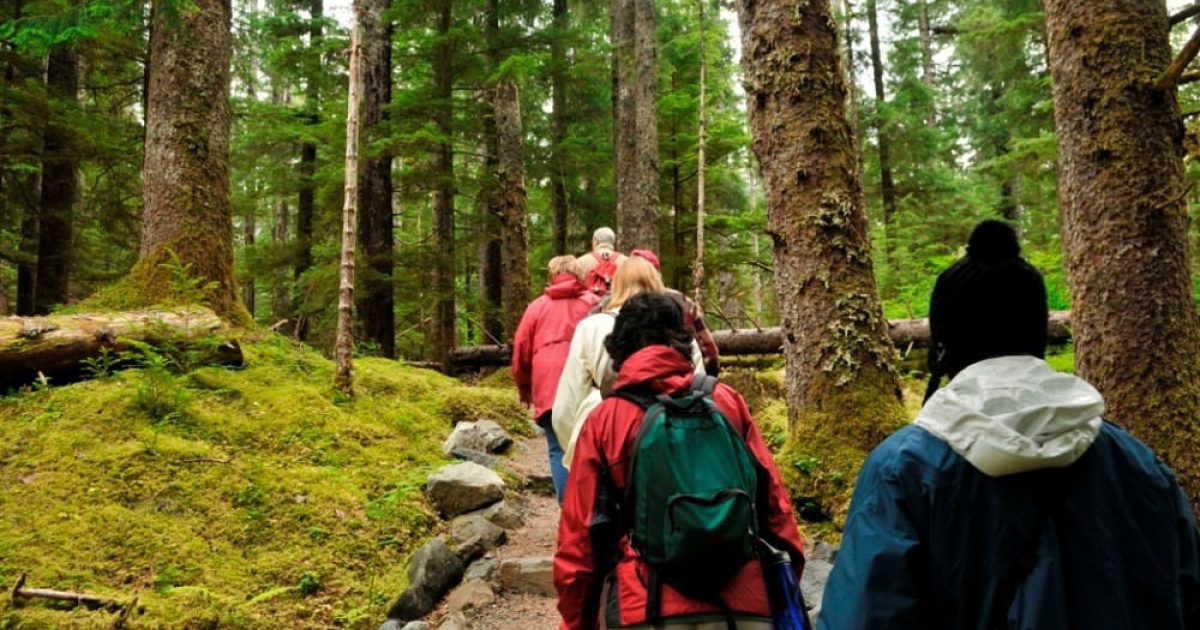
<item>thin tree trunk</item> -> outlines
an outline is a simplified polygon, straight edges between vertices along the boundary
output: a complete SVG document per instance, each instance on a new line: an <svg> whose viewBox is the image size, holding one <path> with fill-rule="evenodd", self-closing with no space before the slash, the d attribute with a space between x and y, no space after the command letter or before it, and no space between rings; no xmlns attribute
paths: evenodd
<svg viewBox="0 0 1200 630"><path fill-rule="evenodd" d="M502 311L504 278L503 273L503 248L498 176L499 144L494 94L488 93L481 103L484 144L484 174L480 195L480 216L482 240L479 253L480 273L480 293L482 300L481 334L492 343L502 341L505 336L505 319ZM484 32L489 53L488 59L493 71L499 68L501 59L500 50L502 45L499 39L499 0L486 0Z"/></svg>
<svg viewBox="0 0 1200 630"><path fill-rule="evenodd" d="M346 139L343 218L337 326L334 352L335 364L334 388L345 396L353 396L354 305L357 216L359 197L358 183L359 113L364 81L362 63L362 39L365 22L375 17L367 15L373 10L357 1L353 4L354 22L351 32L349 63L349 82L347 100Z"/></svg>
<svg viewBox="0 0 1200 630"><path fill-rule="evenodd" d="M281 268L274 273L271 291L271 300L272 318L276 321L292 318L292 305L289 296L288 285L285 271ZM276 249L280 249L288 242L289 234L289 219L290 209L287 199L280 199L275 203L272 231L272 243Z"/></svg>
<svg viewBox="0 0 1200 630"><path fill-rule="evenodd" d="M869 26L870 46L876 104L874 122L877 138L880 167L883 216L889 242L893 236L889 231L896 208L896 193L890 161L890 145L885 128L883 111L886 101L884 82L884 72L879 34L876 0L866 0L866 6ZM887 249L891 251L890 243Z"/></svg>
<svg viewBox="0 0 1200 630"><path fill-rule="evenodd" d="M433 201L435 263L435 295L434 352L436 362L448 371L450 367L450 352L456 345L455 282L455 189L453 151L453 66L454 44L451 33L453 0L439 0L437 6L437 36L433 64L436 106L433 118L441 138L435 149L436 188Z"/></svg>
<svg viewBox="0 0 1200 630"><path fill-rule="evenodd" d="M1045 0L1059 159L1059 198L1062 211L1065 264L1073 300L1076 373L1097 387L1106 399L1106 418L1126 427L1163 457L1182 482L1196 508L1200 508L1200 382L1200 324L1194 306L1182 140L1183 134L1175 90L1158 90L1152 85L1172 60L1165 3L1104 0L1081 3L1064 0Z"/></svg>
<svg viewBox="0 0 1200 630"><path fill-rule="evenodd" d="M56 112L45 128L42 167L41 210L38 223L39 229L34 311L39 314L47 314L53 306L67 303L69 296L69 274L71 263L74 207L78 198L79 187L77 157L78 150L71 142L72 133L67 127L66 113L74 107L78 97L80 68L78 50L72 45L62 45L50 53L47 68L47 92L54 99Z"/></svg>
<svg viewBox="0 0 1200 630"><path fill-rule="evenodd" d="M150 38L150 95L147 112L144 181L144 226L139 261L131 275L147 300L156 301L172 293L171 273L162 266L178 258L192 277L213 285L206 299L220 315L243 324L249 317L238 297L233 274L233 234L229 168L230 109L229 104L230 60L232 49L230 0L196 0L188 11L156 11Z"/></svg>
<svg viewBox="0 0 1200 630"><path fill-rule="evenodd" d="M636 71L633 87L635 126L635 155L633 164L636 194L634 202L624 217L618 217L618 226L621 231L619 244L625 249L646 248L656 252L660 250L659 233L659 181L657 83L657 46L655 0L636 0L633 27Z"/></svg>
<svg viewBox="0 0 1200 630"><path fill-rule="evenodd" d="M921 50L922 81L931 92L937 89L936 82L933 51L932 34L929 13L928 0L917 0L919 38ZM936 104L932 104L927 119L927 124L932 127L936 124L937 115Z"/></svg>
<svg viewBox="0 0 1200 630"><path fill-rule="evenodd" d="M365 157L359 178L360 208L359 236L365 262L370 266L369 275L360 278L361 289L358 304L364 339L374 341L380 355L387 358L395 358L395 306L393 277L394 245L392 197L392 157L388 149ZM362 121L366 147L387 134L387 109L391 101L391 67L392 27L384 16L390 5L390 0L361 0L361 12L363 83Z"/></svg>
<svg viewBox="0 0 1200 630"><path fill-rule="evenodd" d="M843 29L845 52L845 60L848 83L847 103L850 109L850 119L854 134L854 140L860 174L865 171L865 153L863 149L864 128L861 107L859 101L859 90L857 82L853 24L854 20L854 14L851 0L842 0L842 7L844 23Z"/></svg>
<svg viewBox="0 0 1200 630"><path fill-rule="evenodd" d="M318 151L316 142L310 139L301 144L301 152L298 170L300 181L297 203L296 220L296 253L294 277L297 281L294 296L295 337L302 341L308 338L309 320L306 310L306 292L300 281L302 277L313 265L314 259L312 253L316 190L315 174ZM315 128L320 122L320 89L318 76L320 69L319 53L323 36L323 0L310 0L309 48L311 57L318 57L310 60L309 75L306 79L304 106L304 118L307 125Z"/></svg>
<svg viewBox="0 0 1200 630"><path fill-rule="evenodd" d="M527 196L525 181L525 167L520 92L515 79L509 78L500 82L494 89L493 105L497 142L496 198L501 226L503 283L503 317L506 340L512 340L529 299L530 279L528 252Z"/></svg>
<svg viewBox="0 0 1200 630"><path fill-rule="evenodd" d="M836 27L827 1L798 4L785 0L740 0L738 6L743 42L743 62L754 150L762 169L771 232L775 242L775 279L783 328L789 418L793 428L837 434L866 448L874 445L903 415L895 355L879 303L872 269L869 234L851 127L846 115L846 91Z"/></svg>
<svg viewBox="0 0 1200 630"><path fill-rule="evenodd" d="M39 227L38 210L30 203L25 203L20 228L18 249L21 259L17 263L17 275L16 314L20 316L28 316L36 314L35 305L35 298L37 275L37 262ZM40 189L40 175L27 178Z"/></svg>
<svg viewBox="0 0 1200 630"><path fill-rule="evenodd" d="M613 50L613 74L614 184L616 200L616 219L619 238L618 243L623 249L628 247L624 237L626 226L635 225L639 219L637 209L639 205L636 170L637 166L637 124L635 86L636 80L636 63L634 21L637 0L610 0L611 39Z"/></svg>
<svg viewBox="0 0 1200 630"><path fill-rule="evenodd" d="M703 303L705 243L705 203L706 199L705 188L706 162L707 124L706 90L707 62L704 0L697 0L700 43L699 58L700 66L698 143L697 152L697 190L696 257L693 267L693 278L694 298L697 303Z"/></svg>
<svg viewBox="0 0 1200 630"><path fill-rule="evenodd" d="M563 41L569 28L569 0L553 0L552 26L554 33L550 40L552 102L552 121L551 158L553 172L551 178L553 229L553 250L557 256L568 254L568 243L569 205L567 195L565 158L563 146L567 133L568 117L566 101L567 91L567 60Z"/></svg>

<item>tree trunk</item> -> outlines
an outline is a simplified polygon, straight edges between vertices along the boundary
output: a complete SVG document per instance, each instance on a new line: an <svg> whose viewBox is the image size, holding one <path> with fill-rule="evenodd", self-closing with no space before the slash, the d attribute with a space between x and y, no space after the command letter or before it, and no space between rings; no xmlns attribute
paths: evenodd
<svg viewBox="0 0 1200 630"><path fill-rule="evenodd" d="M451 33L453 0L439 0L437 6L437 36L433 64L436 106L433 118L441 138L435 149L436 188L433 199L435 265L435 281L434 352L436 362L448 370L450 366L450 352L456 344L455 279L455 189L453 151L453 69L454 41Z"/></svg>
<svg viewBox="0 0 1200 630"><path fill-rule="evenodd" d="M1188 213L1182 154L1183 128L1174 88L1162 92L1153 85L1172 60L1165 3L1106 0L1085 3L1049 0L1045 4L1059 156L1059 199L1062 210L1065 263L1073 301L1076 342L1076 373L1097 387L1105 397L1107 418L1128 428L1167 461L1189 493L1194 507L1200 508L1200 340L1200 323L1195 312L1188 238Z"/></svg>
<svg viewBox="0 0 1200 630"><path fill-rule="evenodd" d="M370 271L358 280L362 286L358 303L364 338L374 342L380 355L387 358L395 358L395 305L393 277L394 245L392 197L392 156L388 150L365 157L359 179L360 212L359 235L364 259ZM387 109L391 101L391 64L392 28L384 16L390 5L390 0L361 0L363 85L362 122L365 139L364 145L369 147L387 134Z"/></svg>
<svg viewBox="0 0 1200 630"><path fill-rule="evenodd" d="M494 92L487 92L485 97L481 99L481 112L484 147L483 181L480 187L480 219L482 240L479 251L480 295L482 302L480 333L490 343L502 343L505 337L505 323L502 311L504 278L503 273L503 246L498 181L499 144ZM487 0L484 27L485 39L489 51L488 60L493 71L499 68L502 56L500 52L502 44L499 40L499 0Z"/></svg>
<svg viewBox="0 0 1200 630"><path fill-rule="evenodd" d="M240 348L235 341L228 341L212 350L210 340L224 328L221 319L209 309L196 308L182 311L149 311L108 314L56 315L36 318L11 317L0 319L0 389L6 390L30 383L39 378L39 373L56 385L75 381L87 376L83 362L99 356L107 349L112 363L119 363L118 352L136 352L138 343L154 345L165 343L198 351L198 363L240 364L242 357Z"/></svg>
<svg viewBox="0 0 1200 630"><path fill-rule="evenodd" d="M705 274L704 264L705 228L705 187L706 165L707 119L706 94L707 58L705 28L704 0L697 0L700 43L699 58L699 120L697 158L697 190L696 257L693 267L693 278L694 300L699 304L703 304L703 293Z"/></svg>
<svg viewBox="0 0 1200 630"><path fill-rule="evenodd" d="M553 0L552 26L554 33L550 40L552 105L551 167L554 171L551 175L553 230L553 250L556 255L564 255L568 253L569 200L567 195L565 158L563 146L567 134L568 118L566 99L567 85L567 63L564 41L569 28L568 0Z"/></svg>
<svg viewBox="0 0 1200 630"><path fill-rule="evenodd" d="M495 194L501 227L503 284L502 305L505 339L512 340L529 299L530 289L530 275L528 257L527 195L525 181L525 167L520 92L515 79L509 78L501 81L494 89L493 99L497 144L497 161Z"/></svg>
<svg viewBox="0 0 1200 630"><path fill-rule="evenodd" d="M281 320L290 320L293 313L285 271L281 269L274 274L271 290L271 304L273 324ZM271 236L272 242L276 249L281 249L289 240L289 219L290 209L287 199L279 199L275 205Z"/></svg>
<svg viewBox="0 0 1200 630"><path fill-rule="evenodd" d="M53 100L56 112L45 127L42 167L42 178L34 310L37 314L47 314L53 306L67 303L69 296L68 280L71 261L74 207L78 198L79 187L77 159L78 149L71 141L72 133L67 124L67 113L74 108L78 98L79 82L79 57L77 49L71 45L63 45L50 52L47 68L47 93Z"/></svg>
<svg viewBox="0 0 1200 630"><path fill-rule="evenodd" d="M357 216L359 197L358 183L359 115L361 96L365 82L362 64L362 41L365 22L368 29L378 27L378 13L365 1L355 1L353 5L354 21L351 32L348 79L343 219L340 263L338 313L334 352L335 366L334 388L344 396L353 396L354 305Z"/></svg>
<svg viewBox="0 0 1200 630"><path fill-rule="evenodd" d="M18 248L20 258L17 262L17 285L15 313L20 316L35 315L35 298L37 274L37 261L39 228L38 211L32 204L28 203L24 205L24 211L20 225L20 238ZM30 176L30 182L40 187L40 176Z"/></svg>
<svg viewBox="0 0 1200 630"><path fill-rule="evenodd" d="M854 32L853 28L854 16L851 0L842 0L842 9L844 22L843 29L845 52L844 50L848 87L847 100L850 111L850 119L854 134L854 140L860 174L865 171L865 153L863 149L864 130L861 107L859 102L854 43Z"/></svg>
<svg viewBox="0 0 1200 630"><path fill-rule="evenodd" d="M922 81L931 92L936 89L932 35L929 13L928 0L918 0L918 32L921 51ZM927 124L932 127L936 124L936 105L931 105L927 120Z"/></svg>
<svg viewBox="0 0 1200 630"><path fill-rule="evenodd" d="M875 110L874 122L877 138L881 180L881 192L885 230L889 243L893 236L889 231L896 208L896 193L890 161L890 146L886 131L883 111L886 100L884 81L884 70L879 35L876 0L867 0L866 5L869 26L870 46L875 94ZM890 243L886 250L891 251Z"/></svg>
<svg viewBox="0 0 1200 630"><path fill-rule="evenodd" d="M297 281L293 298L294 332L295 338L302 341L308 339L309 319L306 310L307 292L300 281L302 277L314 264L312 250L316 192L315 178L317 155L317 143L310 138L302 142L298 170L300 185L298 193L296 219L296 251L294 277ZM315 128L320 122L320 89L318 77L321 65L320 53L323 35L323 0L311 0L310 7L309 47L310 65L305 87L304 116L307 125Z"/></svg>
<svg viewBox="0 0 1200 630"><path fill-rule="evenodd" d="M660 252L659 231L659 183L657 81L657 46L655 4L654 0L636 0L634 18L634 41L636 74L633 86L636 148L632 174L635 179L636 196L634 203L625 216L618 218L618 226L621 232L619 243L627 252L639 247Z"/></svg>
<svg viewBox="0 0 1200 630"><path fill-rule="evenodd" d="M846 115L846 86L835 27L828 0L800 4L779 0L741 0L738 5L743 41L743 62L753 144L762 171L771 233L775 241L775 281L784 333L789 415L791 427L837 434L864 447L874 445L903 414L895 351L888 337L872 272L870 242L852 130Z"/></svg>
<svg viewBox="0 0 1200 630"><path fill-rule="evenodd" d="M638 217L637 209L639 205L636 170L637 166L637 124L635 86L636 80L636 65L634 17L637 0L610 0L611 41L613 49L613 94L614 164L614 190L616 198L616 218L619 238L618 243L622 248L628 248L624 238L625 226L637 225Z"/></svg>
<svg viewBox="0 0 1200 630"><path fill-rule="evenodd" d="M229 173L231 17L230 0L198 0L188 10L156 12L150 35L150 90L146 120L144 183L144 223L139 262L131 273L136 285L152 304L174 292L172 271L162 266L177 259L192 277L210 286L206 298L218 314L239 323L248 323L248 315L237 296L233 271L233 231Z"/></svg>

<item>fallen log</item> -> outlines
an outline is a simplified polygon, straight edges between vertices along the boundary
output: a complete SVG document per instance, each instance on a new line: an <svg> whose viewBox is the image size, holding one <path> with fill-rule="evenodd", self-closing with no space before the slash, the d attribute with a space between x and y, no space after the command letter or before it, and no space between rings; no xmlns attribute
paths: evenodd
<svg viewBox="0 0 1200 630"><path fill-rule="evenodd" d="M137 597L133 598L130 602L123 602L115 598L75 592L38 588L25 588L26 574L22 572L11 591L11 598L14 603L18 603L22 600L39 598L68 603L77 606L83 606L91 610L106 608L114 611L136 605Z"/></svg>
<svg viewBox="0 0 1200 630"><path fill-rule="evenodd" d="M768 328L759 330L747 329L714 331L713 335L722 356L748 356L778 354L783 350L783 336L781 328ZM506 345L483 345L454 349L451 354L451 360L457 370L467 370L508 365L511 359L511 348ZM931 343L928 319L901 319L889 321L889 334L893 343L900 349L925 348ZM1051 312L1049 321L1048 340L1051 345L1061 345L1070 341L1069 312L1065 311Z"/></svg>
<svg viewBox="0 0 1200 630"><path fill-rule="evenodd" d="M0 317L0 392L41 380L57 385L86 378L86 361L103 356L106 351L112 358L112 367L118 367L120 353L136 350L142 344L153 346L171 344L175 347L196 350L196 363L240 366L243 361L242 351L236 340L220 338L223 325L219 317L209 309L194 308L175 311L149 311L101 314L55 315L44 317Z"/></svg>

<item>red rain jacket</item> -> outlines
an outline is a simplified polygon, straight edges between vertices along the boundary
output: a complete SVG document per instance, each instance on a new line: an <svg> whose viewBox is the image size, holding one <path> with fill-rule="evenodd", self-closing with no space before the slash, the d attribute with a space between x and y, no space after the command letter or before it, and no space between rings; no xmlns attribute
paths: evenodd
<svg viewBox="0 0 1200 630"><path fill-rule="evenodd" d="M539 417L552 408L558 385L568 354L571 340L577 324L599 300L573 273L555 275L543 294L528 306L515 334L512 356L512 373L519 390L521 402L535 406L535 417Z"/></svg>
<svg viewBox="0 0 1200 630"><path fill-rule="evenodd" d="M589 524L593 522L601 461L610 462L613 479L619 493L624 493L630 455L645 412L639 405L622 398L610 397L594 410L585 423L577 443L562 509L554 573L563 630L592 630L599 627L602 585L609 576L595 574L596 561ZM713 399L743 438L770 478L763 537L788 549L796 560L802 559L802 545L788 494L760 432L752 420L743 398L734 389L719 383ZM691 386L694 365L675 350L665 346L648 346L627 359L618 376L616 388L639 385L660 393L677 394ZM615 579L604 608L608 628L644 624L647 592L641 577L647 571L625 534L619 543ZM735 616L770 617L770 610L760 563L752 560L730 581L721 598ZM668 625L671 618L700 615L724 615L722 611L707 603L686 598L664 584L661 613ZM798 572L802 562L795 562Z"/></svg>

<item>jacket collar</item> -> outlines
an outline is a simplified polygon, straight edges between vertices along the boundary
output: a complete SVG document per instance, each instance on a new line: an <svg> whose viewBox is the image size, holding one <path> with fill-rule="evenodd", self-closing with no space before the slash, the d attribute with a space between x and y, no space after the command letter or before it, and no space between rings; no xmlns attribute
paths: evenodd
<svg viewBox="0 0 1200 630"><path fill-rule="evenodd" d="M630 387L644 387L660 394L672 394L689 386L692 380L694 367L690 360L671 347L663 345L652 345L641 349L628 358L623 365L617 378L615 389Z"/></svg>
<svg viewBox="0 0 1200 630"><path fill-rule="evenodd" d="M578 297L587 291L587 287L573 274L569 273L563 273L553 277L549 286L547 286L544 293L552 299L568 299Z"/></svg>

